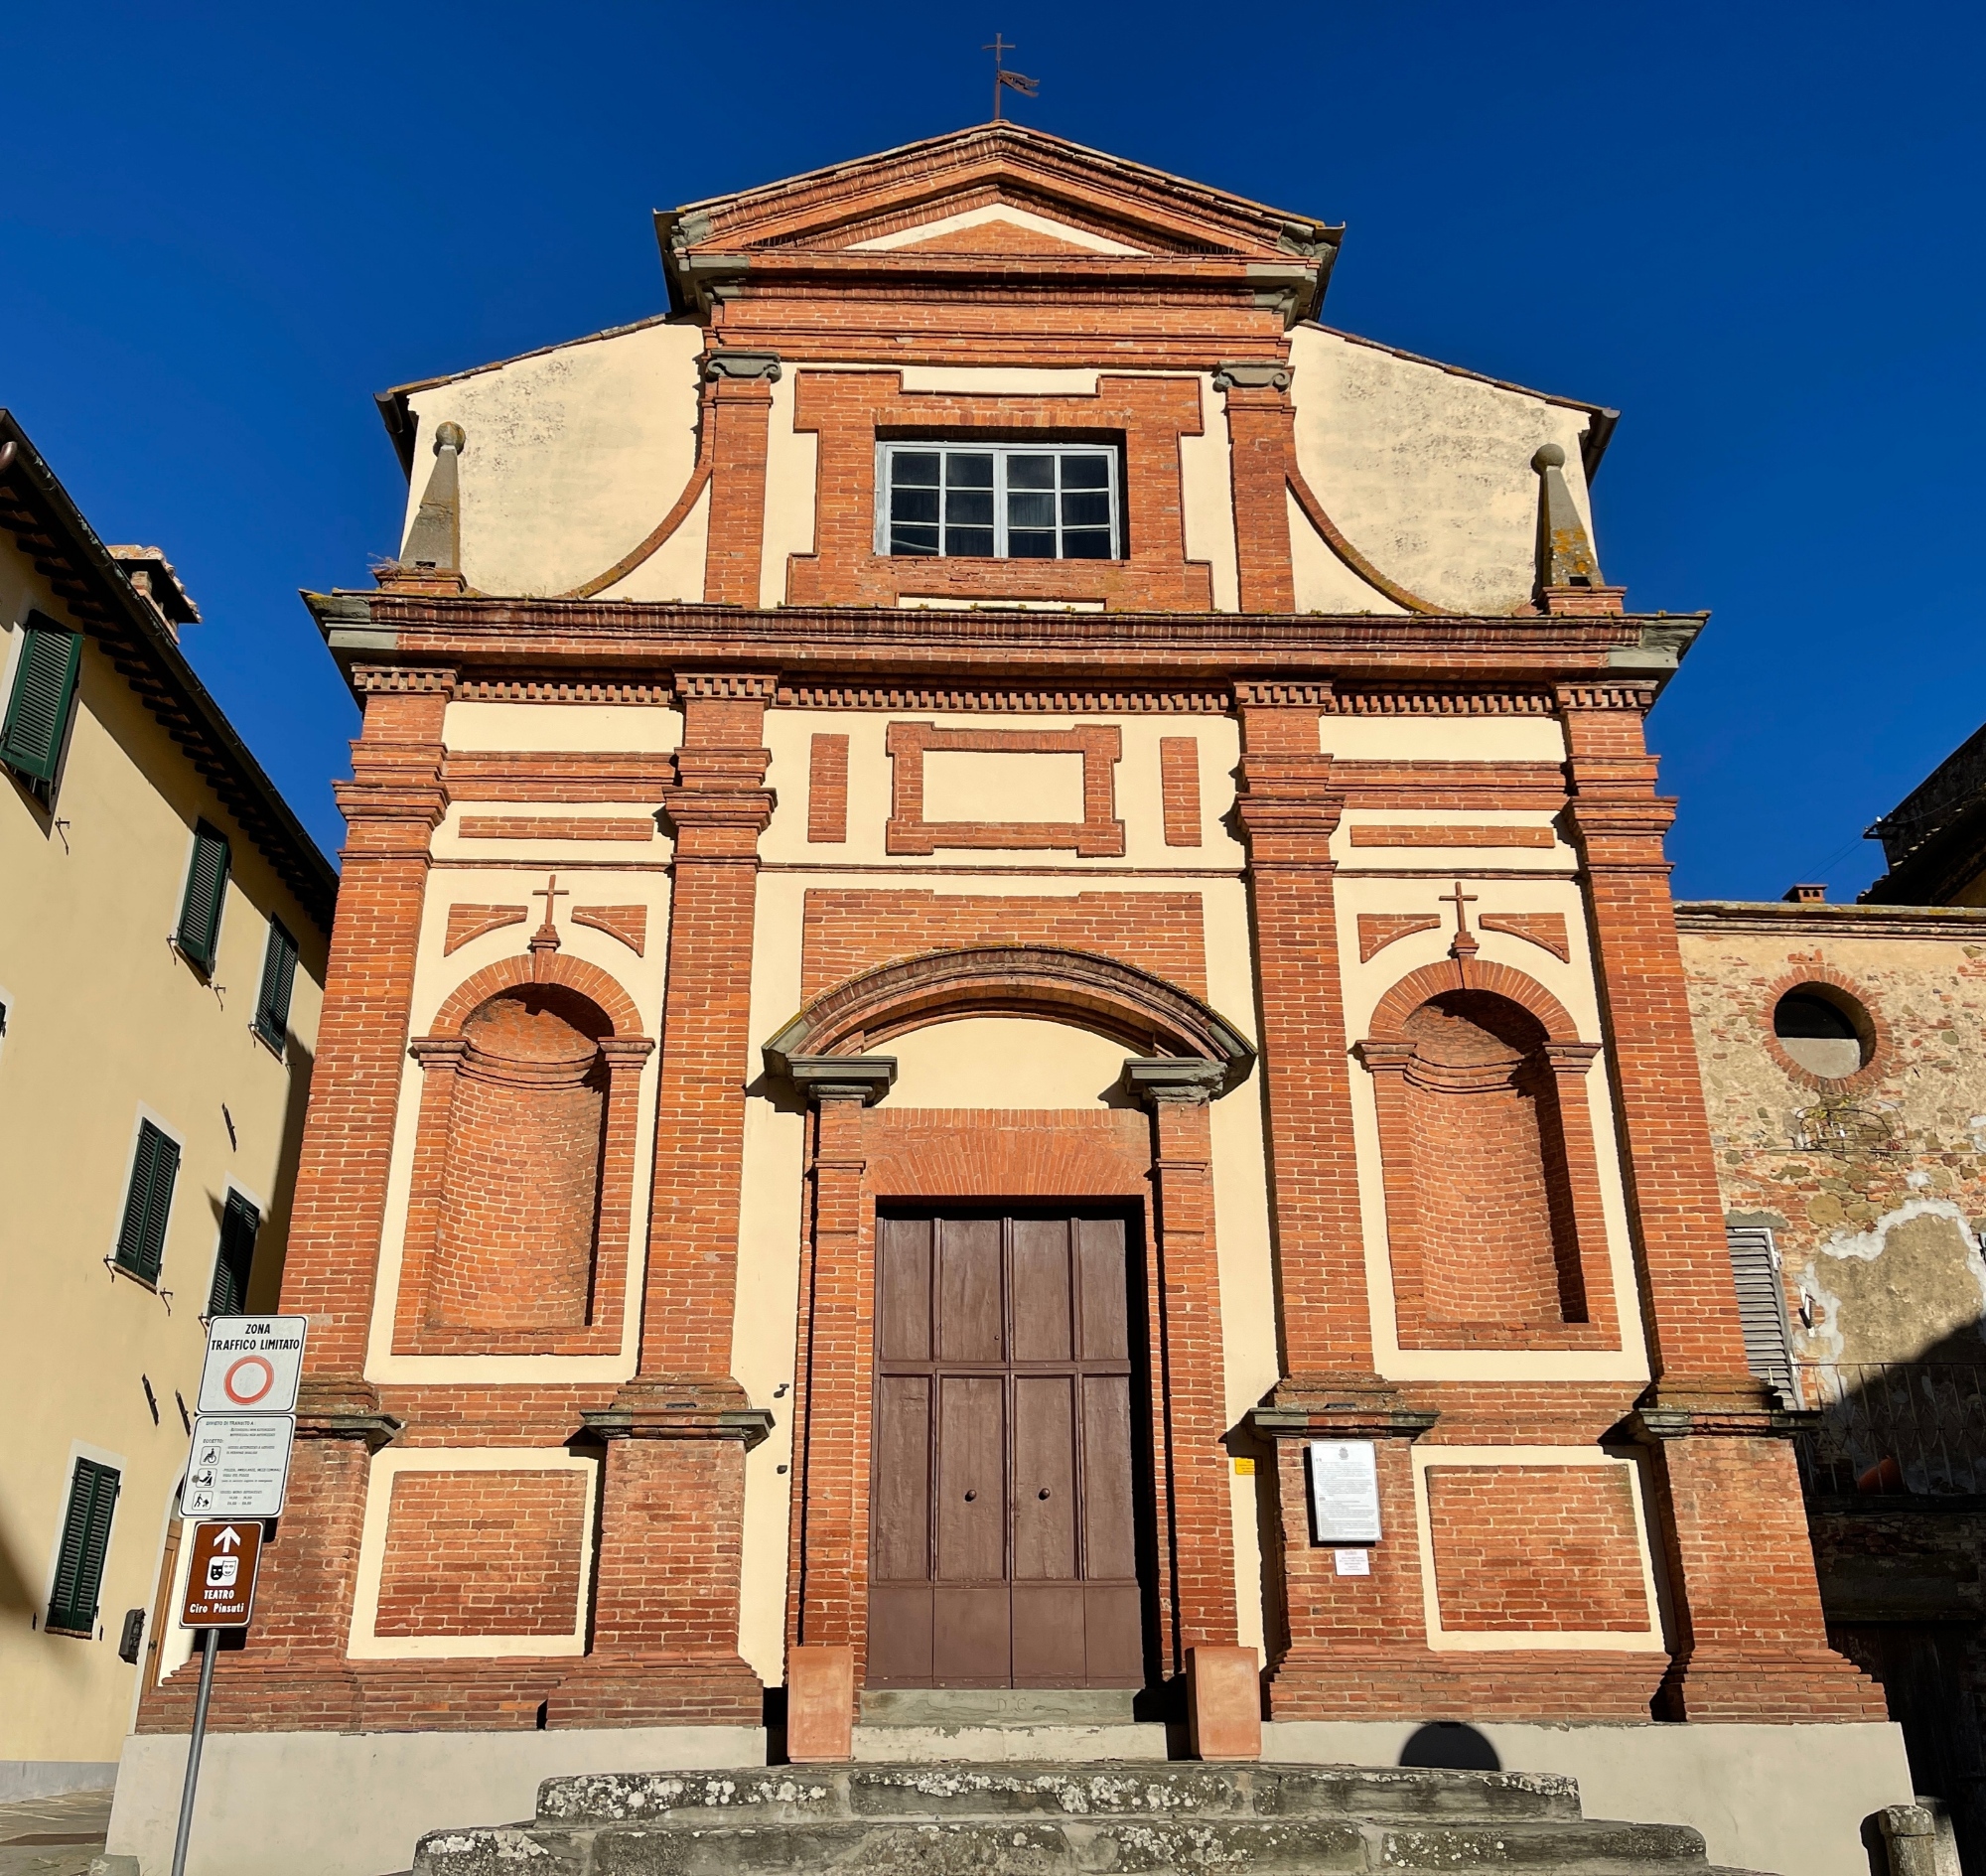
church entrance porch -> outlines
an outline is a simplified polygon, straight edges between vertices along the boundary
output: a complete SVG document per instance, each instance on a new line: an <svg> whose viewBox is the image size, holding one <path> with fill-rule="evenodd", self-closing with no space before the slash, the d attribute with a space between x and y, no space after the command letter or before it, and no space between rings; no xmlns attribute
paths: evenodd
<svg viewBox="0 0 1986 1876"><path fill-rule="evenodd" d="M1152 1654L1149 1495L1136 1432L1147 1390L1136 1359L1143 1313L1125 1218L979 1213L878 1218L868 1684L872 1688L1135 1688L1146 1684Z"/></svg>

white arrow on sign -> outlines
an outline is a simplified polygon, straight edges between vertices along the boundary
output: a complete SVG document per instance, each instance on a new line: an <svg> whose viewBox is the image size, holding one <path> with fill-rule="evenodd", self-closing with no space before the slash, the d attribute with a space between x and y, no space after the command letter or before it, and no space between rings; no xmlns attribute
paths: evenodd
<svg viewBox="0 0 1986 1876"><path fill-rule="evenodd" d="M226 1551L239 1548L240 1538L233 1526L229 1525L222 1530L214 1541L215 1551Z"/></svg>

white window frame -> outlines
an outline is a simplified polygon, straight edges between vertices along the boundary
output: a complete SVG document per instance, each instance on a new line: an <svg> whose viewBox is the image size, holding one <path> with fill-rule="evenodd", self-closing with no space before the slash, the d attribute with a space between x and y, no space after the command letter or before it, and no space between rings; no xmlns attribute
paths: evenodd
<svg viewBox="0 0 1986 1876"><path fill-rule="evenodd" d="M1094 457L1105 460L1111 553L1105 560L1065 559L1059 554L1054 560L1021 559L1018 564L1105 564L1125 558L1120 451L1114 444L1090 444L1060 441L973 440L965 435L933 439L896 439L877 442L874 549L879 556L918 560L952 558L979 560L986 556L952 556L945 553L942 505L938 527L938 552L934 555L891 554L891 460L896 453L993 455L994 461L993 506L994 560L1015 560L1008 550L1006 463L1010 457L1046 455ZM1063 530L1059 510L1056 529L1059 549Z"/></svg>

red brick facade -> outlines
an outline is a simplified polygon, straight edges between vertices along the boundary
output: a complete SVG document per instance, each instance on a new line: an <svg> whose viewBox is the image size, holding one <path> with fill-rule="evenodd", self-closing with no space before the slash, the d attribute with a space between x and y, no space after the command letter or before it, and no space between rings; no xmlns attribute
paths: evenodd
<svg viewBox="0 0 1986 1876"><path fill-rule="evenodd" d="M681 315L703 325L698 467L658 535L709 490L701 602L508 597L388 570L345 655L366 710L344 804L351 830L283 1297L312 1324L294 1483L248 1644L216 1675L218 1727L757 1725L780 1645L867 1645L878 1209L1101 1207L1134 1244L1151 1679L1179 1685L1190 1648L1261 1641L1271 1718L1854 1718L1881 1714L1880 1695L1825 1644L1784 1427L1746 1371L1661 851L1669 815L1641 735L1654 684L1619 678L1656 629L1598 587L1494 615L1296 616L1290 515L1319 504L1297 464L1288 327L1315 301L1325 230L1044 139L996 129L703 207L671 225ZM878 437L968 433L1117 441L1129 533L1111 561L937 559L876 552ZM1072 1105L913 1105L888 1091L893 1038L966 1015L1064 1025L1122 1049L1125 1082ZM582 711L593 702L681 711L675 748L616 751L448 749L450 699ZM1080 819L1033 820L994 795L975 821L924 818L924 758L1080 756ZM1384 1529L1365 1574L1343 1573L1311 1521L1307 1441L1374 1441ZM1107 243L858 247L1011 189ZM1219 426L1241 612L1216 613L1211 564L1193 556L1183 445ZM768 496L800 441L817 448L812 549L769 568ZM1434 860L1501 896L1441 956ZM1087 370L1094 387L906 388L912 371ZM585 1653L421 1659L421 1640L577 1634ZM747 1608L748 1541L776 1547L786 1520L783 1611ZM393 1470L376 1453L496 1449L498 1469ZM184 1725L189 1674L146 1692L141 1728ZM1485 756L1423 733L1457 723L1524 733ZM1394 754L1330 755L1340 718L1394 739ZM776 1250L800 1272L787 1302L753 1287ZM776 742L807 777L784 802L768 784ZM799 1239L768 1247L775 1188ZM1246 1347L1273 1348L1273 1371L1238 1384ZM603 843L584 861L531 851L575 839Z"/></svg>

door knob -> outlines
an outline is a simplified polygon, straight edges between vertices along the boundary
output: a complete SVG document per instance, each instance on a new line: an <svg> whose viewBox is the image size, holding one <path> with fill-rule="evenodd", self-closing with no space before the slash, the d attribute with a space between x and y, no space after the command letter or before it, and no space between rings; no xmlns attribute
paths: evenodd
<svg viewBox="0 0 1986 1876"><path fill-rule="evenodd" d="M1038 1498L1043 1501L1048 1501L1051 1497L1051 1488L1044 1487L1039 1490Z"/></svg>
<svg viewBox="0 0 1986 1876"><path fill-rule="evenodd" d="M967 1490L964 1495L965 1501L969 1503L976 1501L976 1490Z"/></svg>

